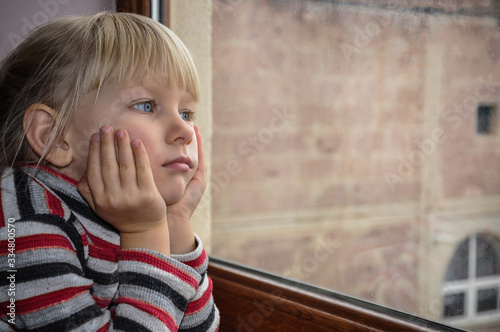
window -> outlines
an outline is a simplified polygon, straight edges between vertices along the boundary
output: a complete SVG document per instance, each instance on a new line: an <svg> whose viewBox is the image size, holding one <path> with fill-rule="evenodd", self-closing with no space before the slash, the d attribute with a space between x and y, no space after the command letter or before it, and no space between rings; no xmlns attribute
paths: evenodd
<svg viewBox="0 0 500 332"><path fill-rule="evenodd" d="M443 317L447 320L465 320L479 322L500 317L500 261L497 241L489 234L475 234L459 244L452 257L446 272L443 288Z"/></svg>
<svg viewBox="0 0 500 332"><path fill-rule="evenodd" d="M199 74L214 74L201 79L208 102L200 104L197 122L208 141L212 141L212 152L206 156L212 171L205 209L196 225L204 225L211 219L210 236L200 234L211 246L211 255L288 277L429 319L463 324L469 313L471 295L467 288L451 288L469 280L469 241L452 263L441 259L447 238L462 236L463 225L452 225L443 236L444 245L428 247L427 225L435 220L432 207L447 205L443 210L455 220L469 217L472 211L481 219L467 222L466 229L489 230L500 235L500 208L497 197L500 193L500 177L498 173L500 141L488 140L486 149L477 134L478 113L486 113L489 133L497 134L496 105L488 105L498 100L500 73L500 31L497 27L498 6L494 2L478 1L473 7L467 2L442 0L430 1L244 0L166 1L166 18L192 51L197 65L211 63ZM498 295L496 287L481 287L474 294L476 316L486 317L495 311ZM252 299L243 323L235 315L233 323L254 324L259 321L261 313ZM449 263L454 281L446 281L447 291L442 293L443 279L434 272L445 270ZM150 7L150 0L118 1L141 9ZM211 23L192 15L211 12ZM441 305L436 307L435 296L446 300L446 314ZM478 112L479 98L491 110ZM242 325L241 331L261 329L253 326ZM500 330L500 315L498 320L491 331ZM446 221L438 220L436 227L446 226ZM213 102L213 113L206 115Z"/></svg>
<svg viewBox="0 0 500 332"><path fill-rule="evenodd" d="M486 135L494 133L495 128L494 123L495 125L496 113L496 108L491 105L479 105L477 111L477 133Z"/></svg>

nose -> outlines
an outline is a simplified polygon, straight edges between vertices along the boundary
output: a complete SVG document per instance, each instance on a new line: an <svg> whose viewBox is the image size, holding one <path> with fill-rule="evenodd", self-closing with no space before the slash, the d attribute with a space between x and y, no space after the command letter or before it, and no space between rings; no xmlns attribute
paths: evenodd
<svg viewBox="0 0 500 332"><path fill-rule="evenodd" d="M174 116L174 119L170 119L169 124L170 122L169 128L167 128L167 141L179 144L183 144L187 145L191 144L194 138L195 133L194 128L192 124L184 120L177 113L177 116Z"/></svg>

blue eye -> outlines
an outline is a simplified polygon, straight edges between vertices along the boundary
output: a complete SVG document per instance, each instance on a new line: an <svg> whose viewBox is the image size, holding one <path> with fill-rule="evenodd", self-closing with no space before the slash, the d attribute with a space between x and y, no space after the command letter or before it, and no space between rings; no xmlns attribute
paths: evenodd
<svg viewBox="0 0 500 332"><path fill-rule="evenodd" d="M181 118L186 121L193 121L194 117L194 113L190 111L181 111L180 114Z"/></svg>
<svg viewBox="0 0 500 332"><path fill-rule="evenodd" d="M143 112L148 113L152 112L153 110L153 103L149 101L145 102L143 102L133 105L133 107Z"/></svg>

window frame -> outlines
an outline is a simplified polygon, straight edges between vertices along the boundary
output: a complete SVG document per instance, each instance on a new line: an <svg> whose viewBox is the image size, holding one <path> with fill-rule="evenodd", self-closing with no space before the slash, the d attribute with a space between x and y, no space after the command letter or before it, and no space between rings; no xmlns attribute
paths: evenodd
<svg viewBox="0 0 500 332"><path fill-rule="evenodd" d="M170 0L156 0L154 5L152 0L116 0L116 11L119 11L135 13L150 17L151 17L154 12L158 15L158 21L168 27L170 27ZM160 12L156 13L157 9Z"/></svg>
<svg viewBox="0 0 500 332"><path fill-rule="evenodd" d="M259 299L275 301L281 305L275 307L277 315L271 317L285 317L292 318L300 314L303 319L311 319L331 328L327 331L352 331L354 327L358 327L362 330L368 330L372 328L385 330L418 331L464 331L457 328L423 318L343 294L300 282L214 257L210 257L208 276L212 278L214 287L213 292L216 305L220 308L222 318L220 331L231 331L230 325L238 323L237 317L245 317L255 312L255 301ZM151 16L151 0L116 0L116 10ZM169 0L159 0L163 2L165 25L170 28L170 21L171 5ZM260 326L259 331L266 331L269 326ZM280 296L272 296L275 290L281 291ZM227 301L228 298L237 299L238 303ZM245 311L248 306L254 311ZM240 307L242 303L246 303L247 307Z"/></svg>
<svg viewBox="0 0 500 332"><path fill-rule="evenodd" d="M465 241L469 240L468 251L468 275L466 279L458 280L443 281L442 286L442 299L447 295L457 294L462 291L465 295L464 306L464 315L449 317L444 317L444 304L443 311L442 321L448 324L461 325L487 324L500 321L500 303L497 303L497 309L481 312L477 312L477 300L479 291L493 288L497 288L497 294L500 299L500 274L483 277L476 277L477 257L477 237L485 233L476 233L471 235L459 243L452 255L454 255L461 244ZM500 259L500 252L498 244L491 241L487 241L495 250L498 258Z"/></svg>
<svg viewBox="0 0 500 332"><path fill-rule="evenodd" d="M257 331L273 331L286 329L299 331L369 331L373 330L382 331L428 332L435 331L457 332L463 330L436 322L323 288L297 281L267 272L211 256L209 262L208 274L213 282L213 294L215 302L221 313L221 324L220 331L252 330Z"/></svg>

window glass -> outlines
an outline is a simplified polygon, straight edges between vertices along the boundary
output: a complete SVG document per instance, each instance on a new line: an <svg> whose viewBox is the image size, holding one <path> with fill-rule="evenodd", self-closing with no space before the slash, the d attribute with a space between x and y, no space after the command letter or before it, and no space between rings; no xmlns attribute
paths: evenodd
<svg viewBox="0 0 500 332"><path fill-rule="evenodd" d="M488 134L492 133L494 123L492 123L494 119L494 115L493 113L495 110L492 106L488 105L481 105L478 107L477 118L477 132L480 134Z"/></svg>
<svg viewBox="0 0 500 332"><path fill-rule="evenodd" d="M492 288L488 289L483 289L478 291L477 307L477 311L478 313L492 310L497 310L498 308L498 288Z"/></svg>
<svg viewBox="0 0 500 332"><path fill-rule="evenodd" d="M498 105L500 97L500 53L499 6L493 1L471 0L463 1L315 0L213 0L212 30L213 84L213 129L210 194L212 202L212 255L244 264L434 320L441 320L469 330L485 328L484 324L500 330L500 318L489 317L487 322L470 320L470 312L490 313L496 284L475 284L474 292L461 284L473 278L474 282L497 275L498 259L494 254L494 241L471 240L471 234L485 234L500 239L500 138L495 130L497 117L482 114L480 122L487 118L490 125L488 135L478 133L478 108L483 105Z"/></svg>
<svg viewBox="0 0 500 332"><path fill-rule="evenodd" d="M463 316L465 313L465 293L457 293L455 294L449 294L445 295L444 300L444 314L443 312L444 317L448 317Z"/></svg>
<svg viewBox="0 0 500 332"><path fill-rule="evenodd" d="M477 236L476 267L476 277L482 277L500 274L500 264L499 257L495 248L493 242L491 242L491 237L484 235Z"/></svg>
<svg viewBox="0 0 500 332"><path fill-rule="evenodd" d="M465 239L459 246L455 252L448 267L445 278L446 281L463 280L468 278L469 266L469 239Z"/></svg>

